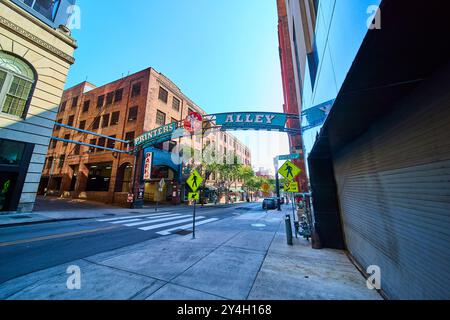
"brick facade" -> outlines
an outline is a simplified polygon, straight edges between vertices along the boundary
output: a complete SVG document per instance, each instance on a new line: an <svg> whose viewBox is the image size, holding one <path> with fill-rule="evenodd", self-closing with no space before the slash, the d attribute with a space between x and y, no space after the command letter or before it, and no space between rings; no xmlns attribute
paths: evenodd
<svg viewBox="0 0 450 320"><path fill-rule="evenodd" d="M85 82L68 89L64 93L57 117L57 121L79 128L128 141L144 133L160 126L184 119L190 110L203 114L207 114L182 93L179 88L163 75L151 68L144 70L100 87ZM126 204L126 198L131 186L131 179L124 179L124 175L135 177L133 168L136 164L137 171L135 193L139 187L142 159L131 155L102 150L53 140L50 144L39 192L43 194L48 186L49 193L60 196L94 200L110 203ZM101 145L127 151L127 146L123 143L101 138L90 134L82 133L56 126L52 136L97 145ZM111 171L108 190L100 191L89 191L88 180L90 170L96 171L100 167ZM168 169L167 184L164 193L170 195L175 191L181 189L176 173ZM145 185L145 198L151 201L166 201L166 197L157 196L157 180ZM246 164L251 164L251 156L248 148L237 141L237 152ZM197 149L201 149L201 139L196 138L192 141L184 137L181 142L188 140ZM166 152L170 151L170 142L166 142L157 147ZM177 203L183 200L180 193L170 201ZM230 133L224 133L229 137L227 141L236 140ZM132 113L137 106L137 115ZM215 133L216 137L222 133Z"/></svg>

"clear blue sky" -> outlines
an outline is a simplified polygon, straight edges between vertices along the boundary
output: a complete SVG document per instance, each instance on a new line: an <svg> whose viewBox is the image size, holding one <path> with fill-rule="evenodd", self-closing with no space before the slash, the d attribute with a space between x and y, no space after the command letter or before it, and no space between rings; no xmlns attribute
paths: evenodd
<svg viewBox="0 0 450 320"><path fill-rule="evenodd" d="M99 86L117 79L123 74L136 72L151 66L174 81L184 93L209 113L229 111L273 111L282 112L283 103L278 45L276 0L138 0L132 1L76 0L81 10L81 30L73 30L73 36L77 39L79 47L75 54L76 62L70 71L66 88L87 80ZM271 167L273 155L289 152L286 134L252 132L235 134L251 147L255 166Z"/></svg>

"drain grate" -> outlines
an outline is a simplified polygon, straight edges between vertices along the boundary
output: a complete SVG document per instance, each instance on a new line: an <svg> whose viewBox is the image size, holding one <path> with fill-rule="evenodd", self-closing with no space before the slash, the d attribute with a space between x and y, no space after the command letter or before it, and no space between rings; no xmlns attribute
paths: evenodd
<svg viewBox="0 0 450 320"><path fill-rule="evenodd" d="M30 216L22 215L18 216L20 215L16 216L12 216L11 219L28 219L33 217Z"/></svg>
<svg viewBox="0 0 450 320"><path fill-rule="evenodd" d="M182 236L190 234L193 232L190 230L181 230L174 232L179 235L184 235Z"/></svg>

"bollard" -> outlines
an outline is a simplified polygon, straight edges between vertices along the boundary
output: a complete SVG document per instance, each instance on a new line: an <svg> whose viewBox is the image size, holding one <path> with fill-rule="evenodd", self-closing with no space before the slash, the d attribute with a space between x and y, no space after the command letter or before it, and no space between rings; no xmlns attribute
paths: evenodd
<svg viewBox="0 0 450 320"><path fill-rule="evenodd" d="M287 243L288 245L292 246L293 244L292 228L290 215L288 213L285 218L286 231Z"/></svg>

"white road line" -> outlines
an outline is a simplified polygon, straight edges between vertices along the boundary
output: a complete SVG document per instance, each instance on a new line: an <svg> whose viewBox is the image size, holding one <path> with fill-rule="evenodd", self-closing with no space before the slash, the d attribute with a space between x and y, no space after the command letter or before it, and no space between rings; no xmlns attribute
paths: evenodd
<svg viewBox="0 0 450 320"><path fill-rule="evenodd" d="M189 228L192 227L192 224L186 224L188 225L179 226L172 228L160 231L156 233L162 235L167 235L171 234L171 230L172 231ZM197 226L213 222L218 220L220 220L216 218L212 218L210 219L204 220L196 223L196 227Z"/></svg>
<svg viewBox="0 0 450 320"><path fill-rule="evenodd" d="M171 212L166 212L168 213L160 214L156 213L143 215L130 216L126 216L114 218L102 219L96 221L103 222L107 222L119 220L136 218L145 217L152 217L150 216L156 217L165 216L169 214Z"/></svg>
<svg viewBox="0 0 450 320"><path fill-rule="evenodd" d="M155 220L147 219L147 221L138 220L142 222L140 222L125 224L125 226L130 227L136 226L140 225L151 224L158 222L161 222L173 220L183 218L189 217L191 215L181 215L183 216L178 216L174 217L164 218Z"/></svg>
<svg viewBox="0 0 450 320"><path fill-rule="evenodd" d="M127 223L139 221L142 221L142 219L130 219L128 220L123 220L111 222L111 224L116 224Z"/></svg>
<svg viewBox="0 0 450 320"><path fill-rule="evenodd" d="M171 222L160 224L146 227L138 228L141 230L146 231L160 228L185 222L192 221L192 218L188 218L188 219L179 220ZM197 219L196 220L202 219L206 217L200 216L195 218Z"/></svg>

